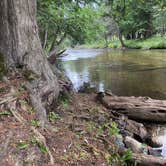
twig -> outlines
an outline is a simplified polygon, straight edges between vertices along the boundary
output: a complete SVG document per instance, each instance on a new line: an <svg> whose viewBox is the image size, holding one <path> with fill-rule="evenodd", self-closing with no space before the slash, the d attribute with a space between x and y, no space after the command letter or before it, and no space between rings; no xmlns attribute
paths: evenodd
<svg viewBox="0 0 166 166"><path fill-rule="evenodd" d="M17 99L18 98L14 97L16 98L10 97L6 99L5 99L1 101L0 100L0 105L2 105L2 104L11 102Z"/></svg>

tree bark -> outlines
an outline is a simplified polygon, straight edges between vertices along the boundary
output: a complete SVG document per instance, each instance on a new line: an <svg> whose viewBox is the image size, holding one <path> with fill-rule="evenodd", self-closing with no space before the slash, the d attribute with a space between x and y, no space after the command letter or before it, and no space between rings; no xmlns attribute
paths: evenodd
<svg viewBox="0 0 166 166"><path fill-rule="evenodd" d="M125 48L126 47L124 42L122 38L122 33L119 29L119 35L118 33L120 43L121 43L122 48Z"/></svg>
<svg viewBox="0 0 166 166"><path fill-rule="evenodd" d="M38 34L38 29L36 21L36 0L1 0L0 3L0 52L4 55L8 69L9 67L19 68L21 72L31 71L29 72L35 75L35 79L31 80L27 86L30 92L32 102L39 114L39 118L43 125L46 119L46 112L45 107L53 103L53 102L58 96L59 92L59 88L57 78L51 69L50 65L45 57L43 52Z"/></svg>

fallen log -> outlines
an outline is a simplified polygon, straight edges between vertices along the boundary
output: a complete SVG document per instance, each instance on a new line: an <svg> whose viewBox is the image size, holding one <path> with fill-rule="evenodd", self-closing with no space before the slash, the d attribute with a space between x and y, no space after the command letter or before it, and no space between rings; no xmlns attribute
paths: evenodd
<svg viewBox="0 0 166 166"><path fill-rule="evenodd" d="M159 122L166 122L166 100L158 100L152 99L148 97L137 97L113 96L105 96L101 95L103 96L98 96L97 99L107 108L115 111L126 116L131 119L136 120L144 121Z"/></svg>
<svg viewBox="0 0 166 166"><path fill-rule="evenodd" d="M138 153L133 153L133 151L131 157L130 161L135 164L139 166L162 166L166 165L166 158L153 156L151 155L144 154ZM126 154L127 150L127 148L122 148L114 144L105 138L104 137L100 137L100 138L106 146L107 147L111 147L113 148L114 146L114 150L115 148L117 152L115 152L121 155L122 155Z"/></svg>
<svg viewBox="0 0 166 166"><path fill-rule="evenodd" d="M131 161L135 162L136 163L138 164L136 165L143 166L162 166L166 165L166 159L162 157L155 157L151 155L142 154L138 153L132 153L132 156Z"/></svg>
<svg viewBox="0 0 166 166"><path fill-rule="evenodd" d="M133 134L133 137L135 137L140 140L143 141L145 141L147 139L148 135L147 131L144 125L140 123L134 121L126 118L123 118L123 121L122 118L119 122L117 121L118 124L122 123L121 124L121 125L124 124L123 127L125 131L129 131L128 132Z"/></svg>
<svg viewBox="0 0 166 166"><path fill-rule="evenodd" d="M149 135L145 126L144 125L144 124L137 122L133 120L128 119L126 116L119 114L116 112L110 112L110 117L117 123L119 128L120 128L121 131L121 135L122 134L134 137L138 139L143 142L144 141L148 138Z"/></svg>

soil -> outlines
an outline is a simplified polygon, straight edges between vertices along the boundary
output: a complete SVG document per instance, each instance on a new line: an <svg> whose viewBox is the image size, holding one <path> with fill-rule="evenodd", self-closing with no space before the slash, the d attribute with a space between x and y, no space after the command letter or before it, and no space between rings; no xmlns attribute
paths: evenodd
<svg viewBox="0 0 166 166"><path fill-rule="evenodd" d="M0 166L20 166L24 165L31 166L47 166L51 165L51 156L54 158L54 166L88 166L92 165L99 166L105 166L110 165L111 154L116 154L116 149L113 145L116 139L115 134L111 135L109 131L111 127L112 120L109 113L101 104L96 101L96 94L73 94L70 100L64 99L58 102L57 106L48 112L48 118L49 122L44 129L41 129L35 112L30 103L28 92L26 91L24 79L17 74L12 74L5 79L5 81L0 81ZM45 145L41 140L36 132L36 131L45 137ZM105 140L111 144L107 145ZM49 153L50 150L51 155Z"/></svg>

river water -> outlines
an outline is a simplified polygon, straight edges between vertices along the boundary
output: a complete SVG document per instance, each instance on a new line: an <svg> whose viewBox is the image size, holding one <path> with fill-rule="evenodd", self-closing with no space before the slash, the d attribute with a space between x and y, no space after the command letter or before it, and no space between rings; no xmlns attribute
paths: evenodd
<svg viewBox="0 0 166 166"><path fill-rule="evenodd" d="M124 50L96 49L72 49L65 52L69 55L63 57L59 59L59 61L67 76L69 77L73 84L75 89L78 90L82 86L84 82L89 82L90 84L98 89L98 91L103 91L107 89L111 90L114 94L118 95L131 96L149 96L156 99L162 99L166 100L166 50ZM164 146L160 148L162 150L161 155L166 158L166 127L162 125L157 125L153 124L151 131L151 137L153 141L159 144Z"/></svg>
<svg viewBox="0 0 166 166"><path fill-rule="evenodd" d="M95 86L99 91L103 91L105 89L110 89L113 93L117 95L132 96L149 96L156 99L166 99L166 50L127 50L123 51L119 50L101 49L70 49L66 52L68 55L60 59L61 64L64 69L66 74L71 80L76 90L78 90L83 84L83 82L90 82L91 86Z"/></svg>

